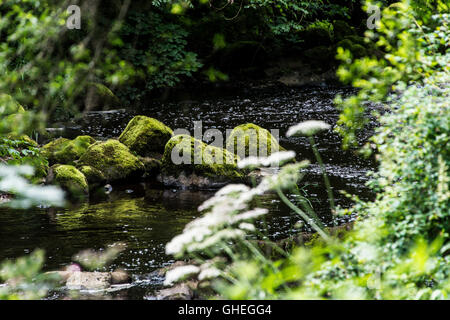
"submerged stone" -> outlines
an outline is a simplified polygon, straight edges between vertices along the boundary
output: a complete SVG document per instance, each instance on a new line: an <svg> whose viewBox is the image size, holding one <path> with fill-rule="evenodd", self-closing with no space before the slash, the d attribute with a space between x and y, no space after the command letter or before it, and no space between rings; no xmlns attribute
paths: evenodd
<svg viewBox="0 0 450 320"><path fill-rule="evenodd" d="M187 135L177 135L169 140L166 145L162 161L161 176L162 182L167 185L182 187L198 187L202 188L217 187L231 181L241 180L244 176L237 168L237 162L239 158L229 152L225 149L208 145L201 141Z"/></svg>
<svg viewBox="0 0 450 320"><path fill-rule="evenodd" d="M275 152L286 150L280 146L277 140L269 131L249 122L248 124L239 125L233 129L230 135L227 139L227 143L226 147L228 151L233 153L241 158L252 156L265 157Z"/></svg>
<svg viewBox="0 0 450 320"><path fill-rule="evenodd" d="M165 145L169 141L173 134L172 130L161 122L155 119L144 116L135 116L128 124L120 136L119 141L128 147L132 151L136 152L138 155L146 157L156 153L163 154Z"/></svg>
<svg viewBox="0 0 450 320"><path fill-rule="evenodd" d="M79 166L90 166L100 171L108 182L127 179L139 178L143 175L145 170L144 165L136 156L132 154L128 148L117 140L111 139L104 142L97 142L89 147L80 159L78 163Z"/></svg>
<svg viewBox="0 0 450 320"><path fill-rule="evenodd" d="M55 165L50 168L47 183L55 184L60 186L63 190L67 191L71 195L76 196L87 195L89 191L88 184L86 177L77 169L73 166L69 165Z"/></svg>

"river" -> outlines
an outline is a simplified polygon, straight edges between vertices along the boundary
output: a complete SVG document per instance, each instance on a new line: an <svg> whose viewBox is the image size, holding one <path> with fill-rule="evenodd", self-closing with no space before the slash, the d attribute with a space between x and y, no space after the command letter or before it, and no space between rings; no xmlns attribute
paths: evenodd
<svg viewBox="0 0 450 320"><path fill-rule="evenodd" d="M99 296L89 292L81 293L80 298L107 298L140 299L153 296L154 292L162 286L162 278L151 273L157 269L173 263L173 258L165 255L164 246L173 237L181 232L186 223L199 216L197 208L201 203L213 195L213 190L197 191L166 189L156 183L148 182L139 184L114 186L111 193L94 195L86 202L77 204L65 209L35 208L25 211L0 209L0 261L30 253L36 248L45 249L47 258L44 270L55 270L69 264L74 254L86 248L98 249L118 241L127 243L127 248L106 270L113 270L119 266L132 275L133 280L131 288ZM77 135L88 134L97 139L104 139L118 136L132 117L139 114L154 117L174 129L181 128L193 131L195 121L202 121L203 131L214 128L224 131L242 123L252 122L267 129L277 129L280 133L280 145L297 153L297 160L308 159L313 162L301 186L324 225L331 225L332 220L321 175L307 140L301 137L286 138L285 133L290 126L306 120L321 120L334 125L339 115L332 102L337 93L346 96L355 92L349 88L324 86L292 88L276 85L253 87L240 84L225 90L218 90L220 94L201 91L170 101L149 101L136 108L101 112L89 112L76 121L67 123L61 135L71 138ZM332 131L317 137L318 147L326 166L338 205L345 207L352 205L348 199L340 194L338 190L344 190L366 199L373 198L372 194L365 185L368 179L365 173L373 167L373 162L356 157L352 152L341 150L341 139ZM274 195L264 195L259 205L269 208L270 212L263 225L267 225L266 234L273 239L281 239L299 231L310 231L307 225L300 230L295 228L298 218ZM367 129L358 138L364 140L371 135L374 124L373 120ZM354 216L336 218L339 224L354 220ZM56 292L51 298L61 298L65 292Z"/></svg>

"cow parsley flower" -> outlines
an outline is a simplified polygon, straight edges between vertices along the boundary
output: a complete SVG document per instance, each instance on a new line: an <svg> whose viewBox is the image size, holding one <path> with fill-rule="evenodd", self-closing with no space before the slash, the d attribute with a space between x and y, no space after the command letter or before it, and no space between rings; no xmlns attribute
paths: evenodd
<svg viewBox="0 0 450 320"><path fill-rule="evenodd" d="M192 265L188 265L186 266L181 266L171 270L167 271L165 277L164 285L170 285L180 280L181 280L190 275L198 274L200 272L200 268L196 266Z"/></svg>
<svg viewBox="0 0 450 320"><path fill-rule="evenodd" d="M287 133L286 136L289 137L296 135L311 136L312 136L323 131L328 131L331 127L330 125L322 121L313 120L309 120L309 121L302 122L296 125L289 128Z"/></svg>
<svg viewBox="0 0 450 320"><path fill-rule="evenodd" d="M295 158L296 155L294 151L281 151L272 154L268 157L249 157L242 160L238 162L238 167L242 169L245 168L255 168L263 166L265 167L274 166L279 166L282 164Z"/></svg>

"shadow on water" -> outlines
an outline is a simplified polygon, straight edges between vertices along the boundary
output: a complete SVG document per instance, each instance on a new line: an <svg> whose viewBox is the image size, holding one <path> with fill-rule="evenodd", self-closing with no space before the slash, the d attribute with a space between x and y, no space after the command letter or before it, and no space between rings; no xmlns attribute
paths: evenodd
<svg viewBox="0 0 450 320"><path fill-rule="evenodd" d="M23 211L0 209L0 260L21 256L38 248L46 249L47 257L45 270L58 269L71 262L72 255L86 248L100 249L114 242L127 242L128 248L107 269L123 268L134 276L134 287L114 295L119 298L141 299L145 294L161 286L161 278L145 276L155 270L174 262L164 252L165 243L182 231L187 223L199 215L197 207L214 193L210 191L166 190L154 185L142 183L135 185L124 185L114 189L112 193L98 197L91 197L90 201L67 209L35 209ZM132 111L91 112L76 123L68 124L63 136L70 137L87 133L98 139L117 137L134 115L141 114L156 118L173 128L185 128L193 132L193 121L202 121L203 131L214 127L224 131L242 123L253 122L265 128L280 130L280 145L297 152L297 159L310 159L313 163L307 171L303 188L316 211L326 225L330 225L332 221L319 167L313 162L314 157L305 138L285 138L285 133L290 126L302 121L313 119L335 124L339 115L332 102L336 94L348 95L354 91L344 88L310 88L294 89L275 86L261 89L242 88L224 97L205 98L200 101L164 102L151 102ZM367 180L366 173L373 166L371 162L359 158L350 153L341 150L339 136L330 132L319 137L317 141L336 196L337 204L346 207L351 205L348 199L340 195L338 191L343 190L358 195L364 200L373 196L364 185ZM310 231L306 225L300 230L293 228L300 219L292 215L287 207L273 194L262 196L259 205L271 209L266 221L268 235L274 239L282 239L297 231ZM374 123L358 137L363 140L370 136ZM344 223L355 217L343 217L337 222ZM295 202L295 196L291 195L291 200Z"/></svg>

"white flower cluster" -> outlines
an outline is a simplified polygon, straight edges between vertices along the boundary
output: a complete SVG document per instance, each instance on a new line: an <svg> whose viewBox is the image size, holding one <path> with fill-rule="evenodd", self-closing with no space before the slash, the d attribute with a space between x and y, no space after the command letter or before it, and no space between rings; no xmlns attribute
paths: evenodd
<svg viewBox="0 0 450 320"><path fill-rule="evenodd" d="M64 192L59 188L55 186L39 186L31 184L22 176L31 176L34 172L34 168L30 166L16 166L0 165L0 191L13 193L15 196L8 204L9 207L20 208L28 208L34 205L47 205L62 206L64 203Z"/></svg>
<svg viewBox="0 0 450 320"><path fill-rule="evenodd" d="M311 136L312 136L321 132L329 130L331 127L330 125L322 121L314 120L310 120L298 124L289 128L287 133L286 136L289 137L296 135Z"/></svg>
<svg viewBox="0 0 450 320"><path fill-rule="evenodd" d="M166 285L170 285L176 282L184 279L185 277L196 274L200 271L200 268L196 266L192 265L187 265L185 266L181 266L173 269L166 272L164 284Z"/></svg>
<svg viewBox="0 0 450 320"><path fill-rule="evenodd" d="M194 265L190 265L182 266L175 268L166 272L164 283L165 286L171 285L179 281L181 281L191 276L197 275L200 281L212 279L219 277L221 275L221 271L213 266L209 263L205 263L199 267Z"/></svg>
<svg viewBox="0 0 450 320"><path fill-rule="evenodd" d="M282 151L271 154L269 157L256 157L252 156L244 159L238 162L238 166L240 169L247 168L258 167L265 166L263 167L275 166L277 167L290 160L295 159L296 155L294 151Z"/></svg>
<svg viewBox="0 0 450 320"><path fill-rule="evenodd" d="M253 188L240 184L233 184L226 186L217 192L214 197L206 201L199 207L199 211L209 211L201 217L187 224L182 234L175 237L166 245L166 253L177 256L187 252L192 252L206 249L212 247L220 242L233 239L246 237L244 231L249 231L248 223L242 228L238 228L239 224L259 217L267 213L267 209L260 209L248 210L248 205L257 195L261 195L268 190L267 185L262 183L259 187Z"/></svg>

